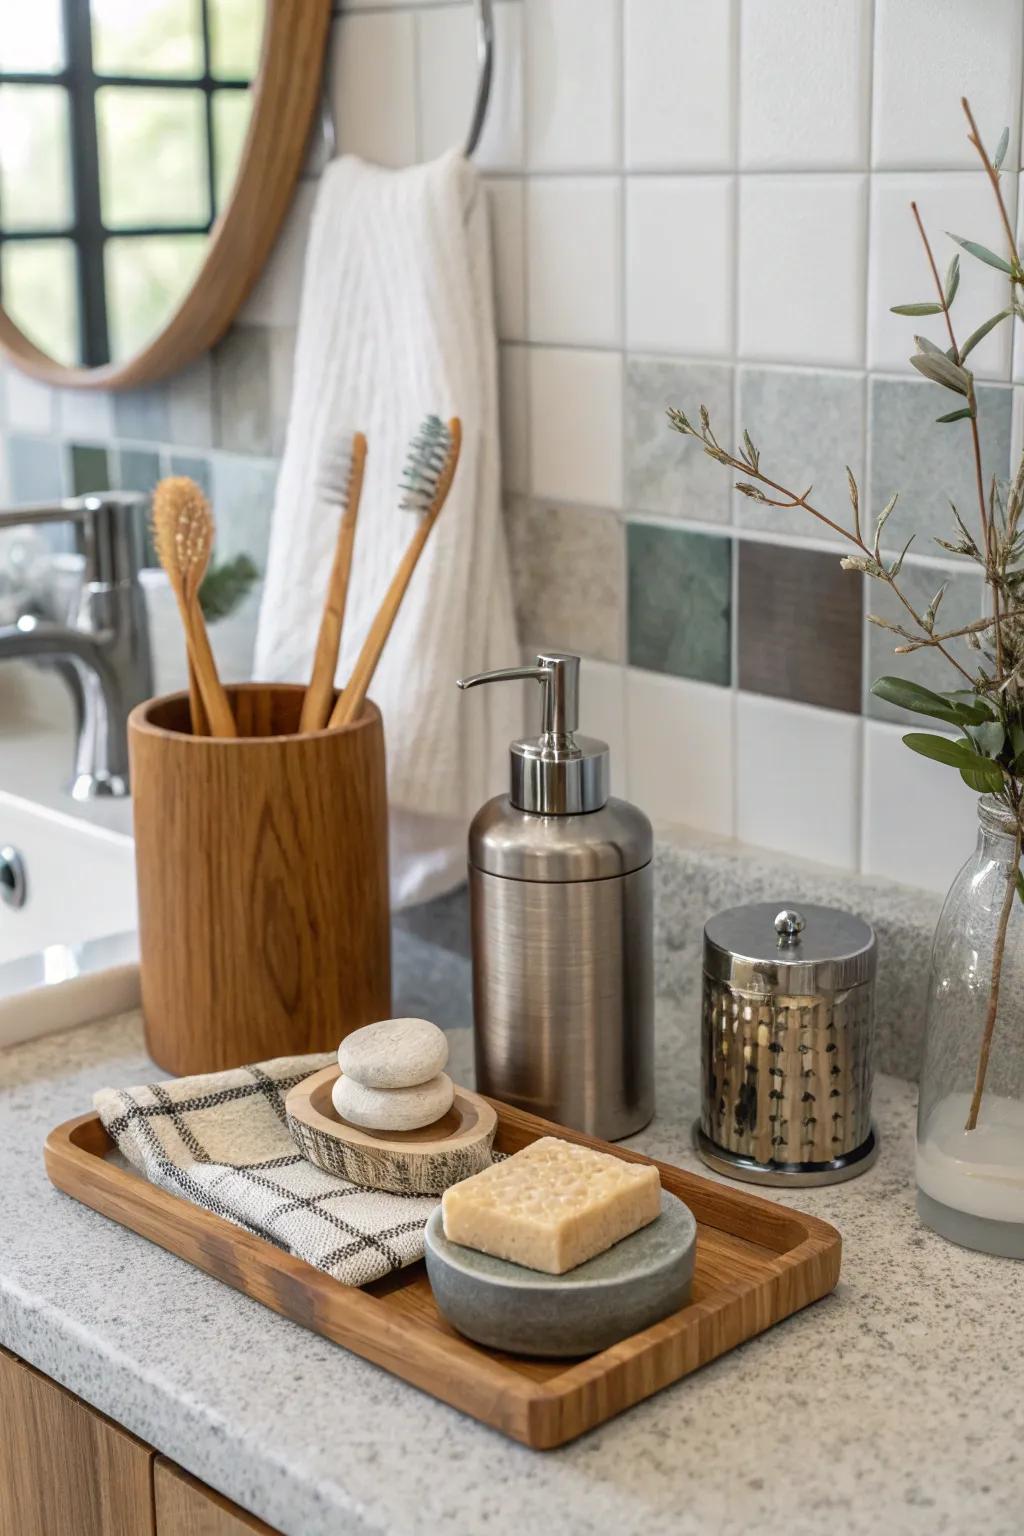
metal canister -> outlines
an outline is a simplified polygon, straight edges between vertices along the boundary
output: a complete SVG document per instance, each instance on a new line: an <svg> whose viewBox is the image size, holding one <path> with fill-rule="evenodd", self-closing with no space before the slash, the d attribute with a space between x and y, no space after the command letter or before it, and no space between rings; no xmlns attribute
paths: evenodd
<svg viewBox="0 0 1024 1536"><path fill-rule="evenodd" d="M878 1143L870 1115L873 1068L873 1011L877 948L871 925L842 910L812 905L756 903L722 911L705 924L702 1020L702 1109L694 1130L695 1145L704 1161L718 1172L755 1183L805 1185L839 1182L865 1171L877 1157Z"/></svg>

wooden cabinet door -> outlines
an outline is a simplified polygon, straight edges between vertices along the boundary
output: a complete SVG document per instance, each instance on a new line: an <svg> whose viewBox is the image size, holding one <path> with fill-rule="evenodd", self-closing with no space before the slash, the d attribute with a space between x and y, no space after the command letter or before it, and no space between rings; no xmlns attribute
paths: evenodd
<svg viewBox="0 0 1024 1536"><path fill-rule="evenodd" d="M152 1453L148 1447L45 1376L0 1349L0 1536L154 1536L152 1485Z"/></svg>
<svg viewBox="0 0 1024 1536"><path fill-rule="evenodd" d="M164 1458L157 1455L154 1467L154 1496L156 1515L156 1536L278 1536L271 1528L192 1477Z"/></svg>

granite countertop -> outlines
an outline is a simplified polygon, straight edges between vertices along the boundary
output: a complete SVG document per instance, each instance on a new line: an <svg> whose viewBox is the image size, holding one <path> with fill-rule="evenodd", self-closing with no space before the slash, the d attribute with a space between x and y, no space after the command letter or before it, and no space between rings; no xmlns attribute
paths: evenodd
<svg viewBox="0 0 1024 1536"><path fill-rule="evenodd" d="M50 1127L89 1107L94 1088L151 1077L136 1015L0 1052L0 1181L3 1215L0 1255L0 1342L92 1403L184 1467L290 1536L431 1536L441 1528L474 1533L515 1527L518 1536L689 1536L696 1533L808 1536L932 1536L969 1531L1018 1536L1024 1499L1024 1404L1019 1385L1024 1346L1024 1269L958 1249L918 1226L912 1193L914 1085L884 1076L876 1081L875 1110L883 1147L876 1167L851 1184L778 1196L837 1225L844 1238L843 1279L833 1295L560 1451L530 1452L242 1296L54 1190L44 1174L41 1145ZM659 1009L658 1117L632 1145L694 1169L688 1131L697 1106L694 995L681 992ZM404 932L399 942L402 999L453 1023L465 1009L465 958L434 953L424 938ZM453 1070L468 1077L469 1035L464 1027L453 1030Z"/></svg>

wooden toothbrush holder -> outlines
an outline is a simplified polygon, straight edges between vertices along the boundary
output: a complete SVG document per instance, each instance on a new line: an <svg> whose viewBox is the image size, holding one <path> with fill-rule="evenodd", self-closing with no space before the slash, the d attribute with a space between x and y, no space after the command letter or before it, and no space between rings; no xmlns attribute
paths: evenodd
<svg viewBox="0 0 1024 1536"><path fill-rule="evenodd" d="M358 719L348 726L296 735L304 689L297 685L246 684L227 689L240 733L233 740L191 735L188 694L171 694L140 705L130 714L129 732L138 886L142 1000L148 1051L162 1068L177 1075L202 1073L286 1055L331 1050L355 1028L391 1015L387 808L384 735L379 709L368 701Z"/></svg>

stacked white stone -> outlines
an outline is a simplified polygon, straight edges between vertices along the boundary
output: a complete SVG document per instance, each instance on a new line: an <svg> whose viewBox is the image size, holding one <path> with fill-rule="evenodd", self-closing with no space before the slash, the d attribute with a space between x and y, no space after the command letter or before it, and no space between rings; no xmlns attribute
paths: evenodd
<svg viewBox="0 0 1024 1536"><path fill-rule="evenodd" d="M341 1073L331 1092L335 1109L344 1120L362 1129L385 1132L410 1131L433 1124L451 1109L455 1087L443 1070L448 1058L448 1041L443 1031L425 1019L403 1018L381 1021L355 1031L342 1041L337 1054Z"/></svg>

